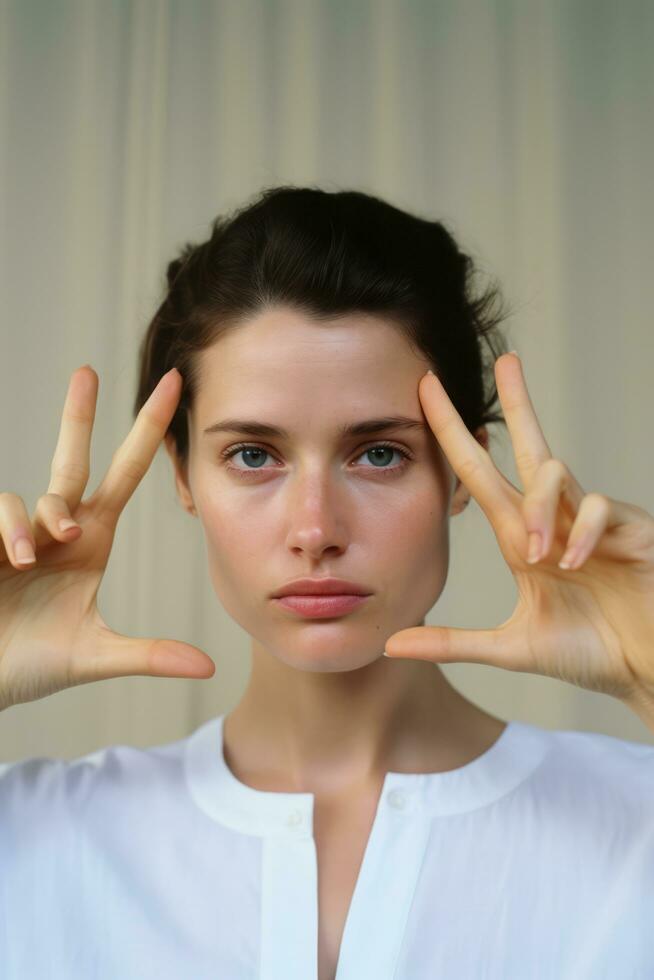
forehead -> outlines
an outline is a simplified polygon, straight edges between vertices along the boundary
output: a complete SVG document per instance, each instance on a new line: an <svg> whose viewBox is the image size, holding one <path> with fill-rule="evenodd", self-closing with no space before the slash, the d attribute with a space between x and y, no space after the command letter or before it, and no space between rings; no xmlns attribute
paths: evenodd
<svg viewBox="0 0 654 980"><path fill-rule="evenodd" d="M389 320L366 314L352 314L327 321L316 321L296 310L276 308L229 328L212 347L201 353L197 404L198 410L239 397L241 402L249 397L265 404L280 403L288 408L292 402L301 403L307 400L338 398L340 403L387 394L386 407L389 398L414 393L417 407L417 383L429 365L426 359L414 351L400 328Z"/></svg>
<svg viewBox="0 0 654 980"><path fill-rule="evenodd" d="M421 426L402 429L402 437L424 440L435 461L445 461L423 412L418 393L418 382L430 365L426 358L412 348L400 328L388 320L358 314L319 323L295 311L275 309L229 329L212 347L203 352L197 395L193 412L193 429L201 443L210 445L211 435L203 435L205 429L227 420L252 421L285 430L289 438L312 441L329 440L341 441L344 432L359 423L395 417L421 421Z"/></svg>

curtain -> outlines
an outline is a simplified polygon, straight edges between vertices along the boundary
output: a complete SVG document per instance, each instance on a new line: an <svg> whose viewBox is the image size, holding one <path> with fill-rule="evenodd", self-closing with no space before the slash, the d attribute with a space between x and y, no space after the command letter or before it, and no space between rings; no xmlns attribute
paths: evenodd
<svg viewBox="0 0 654 980"><path fill-rule="evenodd" d="M131 427L138 344L163 294L166 264L184 241L205 239L212 219L252 198L263 187L283 183L369 191L413 212L445 221L485 275L498 279L514 313L503 329L523 360L527 383L553 454L567 462L584 487L654 510L652 387L654 337L650 293L654 253L653 6L645 0L550 0L546 2L408 0L0 0L0 165L1 209L0 489L21 494L31 514L46 486L71 372L88 361L100 376L88 497ZM71 758L109 744L153 745L181 738L208 718L231 709L244 690L249 670L249 636L223 611L209 581L201 527L177 502L171 464L162 448L122 515L99 595L100 612L122 634L184 639L206 651L217 664L213 678L202 681L131 676L76 687L0 714L0 757L7 762L38 754ZM654 742L640 721L617 701L549 678L459 663L442 669L465 696L501 717L557 728L592 730L642 742ZM475 503L451 523L451 562L447 585L425 622L482 628L500 624L515 607L515 587L488 521ZM494 459L519 487L507 432L495 436Z"/></svg>

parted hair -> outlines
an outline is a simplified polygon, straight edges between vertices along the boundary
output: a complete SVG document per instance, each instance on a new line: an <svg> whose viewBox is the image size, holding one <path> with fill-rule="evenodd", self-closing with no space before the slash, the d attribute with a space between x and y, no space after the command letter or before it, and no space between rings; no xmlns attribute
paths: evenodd
<svg viewBox="0 0 654 980"><path fill-rule="evenodd" d="M509 315L498 284L492 281L479 292L474 282L478 269L442 222L414 215L372 195L356 190L328 191L319 188L284 185L261 190L252 202L212 220L210 237L199 243L187 243L168 265L164 298L148 326L139 349L138 387L132 411L135 417L164 374L175 366L183 378L180 401L169 427L179 461L185 466L188 459L188 417L198 388L199 352L213 345L223 332L271 307L289 306L318 322L355 312L380 315L397 325L412 347L428 360L470 432L494 422L505 425L495 385L493 363L508 347L499 326Z"/></svg>

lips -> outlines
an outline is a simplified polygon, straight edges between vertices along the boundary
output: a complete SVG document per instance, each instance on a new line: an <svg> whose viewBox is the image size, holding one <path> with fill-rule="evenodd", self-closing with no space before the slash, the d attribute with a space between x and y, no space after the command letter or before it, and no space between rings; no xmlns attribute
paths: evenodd
<svg viewBox="0 0 654 980"><path fill-rule="evenodd" d="M285 609L305 619L327 619L335 617L340 617L354 611L366 603L366 599L372 596L347 594L300 595L296 594L273 598L273 601Z"/></svg>
<svg viewBox="0 0 654 980"><path fill-rule="evenodd" d="M272 598L294 595L313 596L340 595L351 595L366 596L372 594L372 589L360 583L334 578L323 578L309 579L305 578L292 581L272 594Z"/></svg>

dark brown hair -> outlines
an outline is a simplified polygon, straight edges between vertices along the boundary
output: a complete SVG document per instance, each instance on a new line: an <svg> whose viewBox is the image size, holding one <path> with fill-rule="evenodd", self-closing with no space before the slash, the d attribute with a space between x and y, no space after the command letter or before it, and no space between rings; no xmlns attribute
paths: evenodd
<svg viewBox="0 0 654 980"><path fill-rule="evenodd" d="M135 417L165 372L176 366L184 379L180 402L169 428L181 464L188 460L188 415L196 395L199 371L198 352L212 346L225 330L273 306L289 306L317 321L357 312L381 315L396 322L413 348L425 355L470 432L493 422L505 423L501 409L493 410L497 399L493 363L508 348L498 326L507 316L498 286L493 283L479 296L473 294L474 262L459 247L443 223L415 216L361 190L331 192L313 187L278 186L261 191L257 198L229 215L215 218L209 239L198 244L187 243L168 266L166 294L148 327L139 350L139 382L133 409Z"/></svg>

